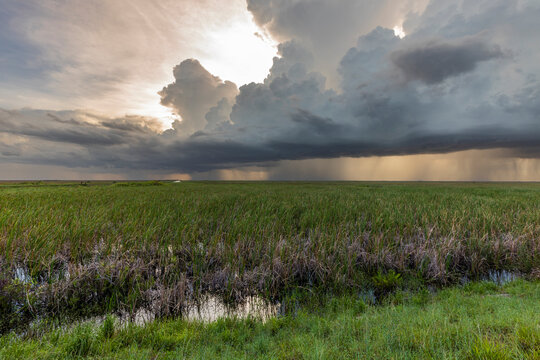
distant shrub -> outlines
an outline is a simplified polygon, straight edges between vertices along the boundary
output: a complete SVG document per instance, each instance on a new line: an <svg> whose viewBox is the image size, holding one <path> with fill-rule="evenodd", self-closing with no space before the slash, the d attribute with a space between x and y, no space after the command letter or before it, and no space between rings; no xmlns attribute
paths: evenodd
<svg viewBox="0 0 540 360"><path fill-rule="evenodd" d="M154 181L148 181L141 184L144 186L159 186L164 185L164 183L160 181L156 180L152 180Z"/></svg>
<svg viewBox="0 0 540 360"><path fill-rule="evenodd" d="M112 186L118 187L122 187L133 186L133 184L128 182L113 182Z"/></svg>
<svg viewBox="0 0 540 360"><path fill-rule="evenodd" d="M164 185L164 183L160 181L156 180L151 180L153 181L137 182L135 181L131 182L117 182L112 184L113 186L124 187L129 187L148 186L159 186Z"/></svg>

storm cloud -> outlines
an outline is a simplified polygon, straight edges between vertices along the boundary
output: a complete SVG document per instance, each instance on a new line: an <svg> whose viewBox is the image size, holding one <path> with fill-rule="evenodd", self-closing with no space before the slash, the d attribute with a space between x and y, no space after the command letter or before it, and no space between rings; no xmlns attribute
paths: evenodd
<svg viewBox="0 0 540 360"><path fill-rule="evenodd" d="M220 115L219 112L223 112L221 108L225 106L234 99L238 91L237 86L233 83L229 81L224 82L217 77L210 74L196 59L189 59L176 66L173 71L175 81L162 89L159 93L161 97L161 104L172 108L174 112L181 116L182 120L174 125L183 133L192 133L204 129L207 123L205 116L213 107L212 112L209 116L210 123L215 122L215 117Z"/></svg>
<svg viewBox="0 0 540 360"><path fill-rule="evenodd" d="M400 23L408 13L416 13L424 9L428 0L409 0L397 2L392 0L277 0L270 1L261 0L247 0L248 8L261 28L270 34L280 42L295 40L301 43L314 54L314 61L315 69L325 75L335 87L339 82L336 71L336 67L343 55L359 36L369 32L378 26L392 27Z"/></svg>
<svg viewBox="0 0 540 360"><path fill-rule="evenodd" d="M174 80L159 92L161 103L182 118L173 123L171 129L162 130L153 117L109 117L85 111L0 110L0 140L0 155L3 162L29 164L34 163L70 166L84 165L111 169L151 169L173 173L204 172L250 166L273 167L280 161L422 154L442 154L468 150L500 149L517 157L540 159L540 65L536 60L540 54L536 36L540 31L540 5L535 1L494 0L471 3L463 0L431 0L428 5L413 1L396 10L389 5L395 2L301 0L268 2L248 0L247 6L262 29L282 41L265 80L240 86L211 74L198 60L190 59L182 62L173 69ZM398 38L391 27L401 17L407 37ZM356 25L371 14L383 20ZM331 24L338 28L320 36Z"/></svg>
<svg viewBox="0 0 540 360"><path fill-rule="evenodd" d="M393 62L403 73L409 79L422 81L428 84L434 84L439 83L450 77L473 71L480 62L502 57L504 52L496 45L489 45L477 39L465 39L458 42L433 41L411 48L403 50L399 50L391 54L391 58Z"/></svg>

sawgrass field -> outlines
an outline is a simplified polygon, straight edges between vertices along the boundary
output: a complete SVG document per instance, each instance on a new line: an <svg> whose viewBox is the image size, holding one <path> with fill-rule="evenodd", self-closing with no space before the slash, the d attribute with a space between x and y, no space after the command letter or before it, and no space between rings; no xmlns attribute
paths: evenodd
<svg viewBox="0 0 540 360"><path fill-rule="evenodd" d="M243 358L403 358L538 359L540 355L540 184L476 183L379 183L155 182L5 183L0 185L0 329L0 358ZM188 321L182 317L207 296L215 297L232 308L255 296L281 310L265 322L254 318L221 320L209 323ZM146 324L119 324L116 314L134 314L140 309L151 309L157 320ZM109 315L103 321L83 321Z"/></svg>

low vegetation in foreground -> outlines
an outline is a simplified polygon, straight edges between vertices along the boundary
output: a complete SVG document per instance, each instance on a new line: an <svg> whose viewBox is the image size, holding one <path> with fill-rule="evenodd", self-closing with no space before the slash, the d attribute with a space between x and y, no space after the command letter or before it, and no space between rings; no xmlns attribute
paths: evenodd
<svg viewBox="0 0 540 360"><path fill-rule="evenodd" d="M441 291L435 294L427 292L397 292L385 299L385 304L378 306L367 306L359 297L306 297L295 312L266 321L224 319L210 324L191 323L180 320L159 321L140 327L134 325L118 326L110 317L101 324L86 323L62 329L48 330L37 328L23 336L9 335L0 338L0 359L65 359L86 357L96 359L338 359L467 359L471 360L506 359L540 359L540 282L528 282L519 280L500 287L488 282L474 283Z"/></svg>
<svg viewBox="0 0 540 360"><path fill-rule="evenodd" d="M0 187L0 333L23 333L40 318L66 322L113 313L134 313L139 309L148 309L159 319L178 319L203 296L213 295L232 307L250 296L259 296L271 303L282 303L295 294L304 291L326 297L354 297L369 290L378 304L402 291L422 291L427 288L438 289L506 272L533 281L540 277L540 184L472 184L326 183L175 183L154 182L134 183L105 183L83 182L9 184ZM198 328L200 332L211 331L211 326ZM257 325L262 332L270 325Z"/></svg>

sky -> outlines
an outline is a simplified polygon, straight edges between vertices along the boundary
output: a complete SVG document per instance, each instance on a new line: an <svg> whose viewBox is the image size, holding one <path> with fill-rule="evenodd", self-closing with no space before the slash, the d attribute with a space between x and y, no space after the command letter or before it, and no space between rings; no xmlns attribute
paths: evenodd
<svg viewBox="0 0 540 360"><path fill-rule="evenodd" d="M37 179L146 179L311 180L540 181L540 2L534 0L159 0L0 0L0 180Z"/></svg>

